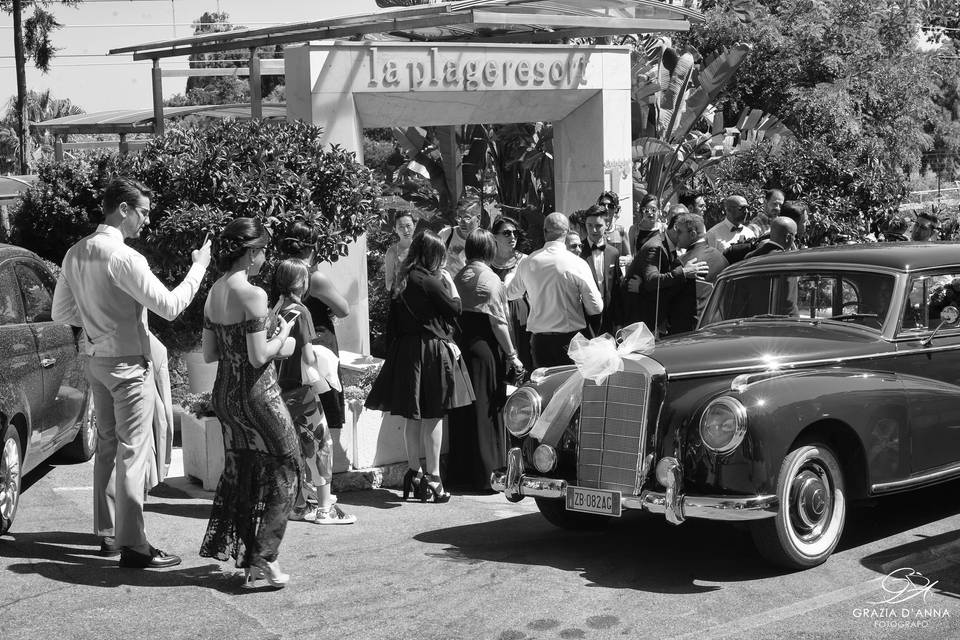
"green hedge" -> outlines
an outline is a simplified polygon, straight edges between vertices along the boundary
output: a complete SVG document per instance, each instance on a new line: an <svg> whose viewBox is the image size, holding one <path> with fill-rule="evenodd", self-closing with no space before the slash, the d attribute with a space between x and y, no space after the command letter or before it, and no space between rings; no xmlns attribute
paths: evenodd
<svg viewBox="0 0 960 640"><path fill-rule="evenodd" d="M224 121L171 129L163 136L152 140L140 153L123 158L113 154L102 154L41 166L39 180L26 194L12 219L14 241L59 264L68 246L93 230L100 217L99 193L111 175L126 175L142 181L154 191L150 224L135 246L146 255L156 275L170 287L182 280L191 262L191 252L199 246L208 231L215 238L230 220L242 216L257 217L272 229L275 243L295 220L302 219L316 226L321 233L321 258L334 261L347 253L348 245L366 230L368 223L379 218L379 184L370 170L356 160L355 155L337 146L323 147L320 129L297 121ZM151 315L151 327L172 350L195 348L199 341L203 301L210 285L218 275L213 266L197 297L184 314L170 324Z"/></svg>

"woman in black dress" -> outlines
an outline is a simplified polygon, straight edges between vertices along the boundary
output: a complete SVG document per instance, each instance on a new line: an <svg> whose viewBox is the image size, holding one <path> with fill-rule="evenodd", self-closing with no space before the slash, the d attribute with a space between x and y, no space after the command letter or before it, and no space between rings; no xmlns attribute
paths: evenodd
<svg viewBox="0 0 960 640"><path fill-rule="evenodd" d="M405 439L409 468L404 478L404 500L413 490L424 502L431 494L435 502L447 502L451 496L443 488L440 478L440 453L442 441L442 418L450 410L472 403L475 398L464 361L453 339L453 330L461 309L461 301L450 276L444 271L445 247L437 235L429 230L416 235L400 271L387 330L389 344L385 361L365 404L367 408L389 412L406 418ZM421 452L426 457L426 474L421 478Z"/></svg>
<svg viewBox="0 0 960 640"><path fill-rule="evenodd" d="M324 346L339 357L338 342L335 329L334 317L343 318L349 315L349 305L330 279L319 271L316 247L318 239L318 231L303 221L292 224L279 244L286 257L298 258L304 261L310 269L310 278L308 291L301 302L309 310L312 317L316 334L313 343ZM341 384L341 389L333 388L319 395L319 401L329 429L342 429L345 419L345 407ZM341 372L338 365L338 378L342 379Z"/></svg>
<svg viewBox="0 0 960 640"><path fill-rule="evenodd" d="M495 256L497 243L490 232L480 229L470 233L466 239L465 252L467 263L454 280L462 301L461 329L458 340L470 377L476 399L474 403L451 412L448 480L451 485L464 485L479 491L489 490L491 472L505 465L505 439L500 419L500 411L506 400L506 366L522 370L523 366L512 343L509 330L509 309L504 284L489 265Z"/></svg>
<svg viewBox="0 0 960 640"><path fill-rule="evenodd" d="M225 449L225 467L217 487L207 529L199 555L225 561L230 557L246 572L245 587L256 587L261 577L277 588L284 585L290 577L281 572L277 561L278 550L297 491L300 468L299 446L291 417L281 397L272 360L291 356L296 344L290 336L291 325L278 318L279 332L268 334L267 293L247 280L262 268L269 236L260 222L252 218L238 218L227 225L215 247L219 266L224 273L213 285L204 306L203 354L206 362L219 362L212 398L213 409L222 424Z"/></svg>

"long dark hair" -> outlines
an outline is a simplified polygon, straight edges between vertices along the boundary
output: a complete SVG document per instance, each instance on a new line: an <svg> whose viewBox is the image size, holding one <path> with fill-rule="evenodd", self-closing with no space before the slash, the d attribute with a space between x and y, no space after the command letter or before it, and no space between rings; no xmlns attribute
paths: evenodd
<svg viewBox="0 0 960 640"><path fill-rule="evenodd" d="M303 221L297 221L290 226L282 238L280 239L279 246L280 251L284 257L299 257L308 251L315 248L319 234L316 228L311 226Z"/></svg>
<svg viewBox="0 0 960 640"><path fill-rule="evenodd" d="M397 283L395 289L395 296L400 294L405 289L410 272L415 268L420 267L435 275L439 273L445 261L446 255L446 249L444 244L437 234L429 230L425 230L416 234L413 239L407 255L400 268Z"/></svg>

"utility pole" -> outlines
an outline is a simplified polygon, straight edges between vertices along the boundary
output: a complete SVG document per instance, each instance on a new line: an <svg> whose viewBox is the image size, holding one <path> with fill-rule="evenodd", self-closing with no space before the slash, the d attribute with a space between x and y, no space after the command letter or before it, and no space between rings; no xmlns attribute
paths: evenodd
<svg viewBox="0 0 960 640"><path fill-rule="evenodd" d="M17 170L21 175L28 174L28 151L29 139L26 103L26 63L24 47L22 23L22 0L13 0L12 5L17 92L16 107L18 124L17 133L19 141L17 159Z"/></svg>

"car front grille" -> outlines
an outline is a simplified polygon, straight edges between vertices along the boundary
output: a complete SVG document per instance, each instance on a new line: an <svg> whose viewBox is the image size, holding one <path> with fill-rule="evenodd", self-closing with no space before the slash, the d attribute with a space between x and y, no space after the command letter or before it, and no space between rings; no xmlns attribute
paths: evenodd
<svg viewBox="0 0 960 640"><path fill-rule="evenodd" d="M578 485L590 488L616 490L632 496L639 488L638 476L644 454L645 419L649 397L649 373L642 371L622 371L612 375L600 386L589 380L584 382L579 431L577 469Z"/></svg>

